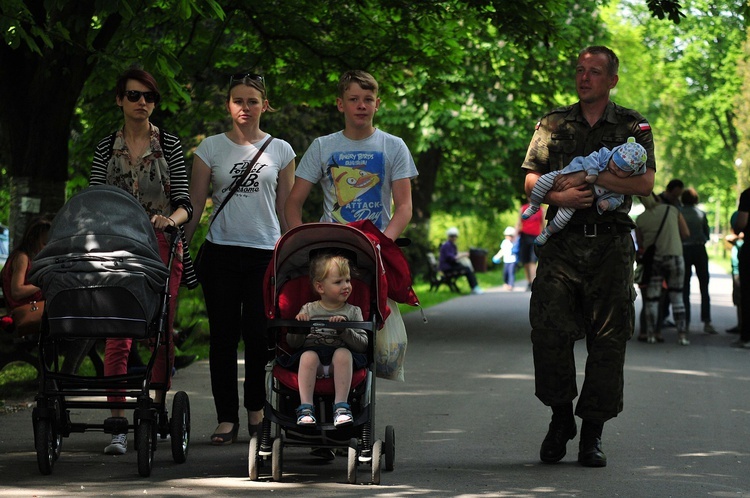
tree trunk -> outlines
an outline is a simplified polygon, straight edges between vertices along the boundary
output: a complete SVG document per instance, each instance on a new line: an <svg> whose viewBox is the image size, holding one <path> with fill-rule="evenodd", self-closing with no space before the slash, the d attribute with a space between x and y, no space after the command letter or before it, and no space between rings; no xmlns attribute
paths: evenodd
<svg viewBox="0 0 750 498"><path fill-rule="evenodd" d="M417 156L416 162L419 175L413 182L412 191L413 214L408 233L412 243L407 247L403 249L411 269L413 278L416 279L428 270L426 254L433 250L429 245L429 232L431 212L431 202L434 192L438 173L442 158L442 149L432 147Z"/></svg>
<svg viewBox="0 0 750 498"><path fill-rule="evenodd" d="M33 51L25 42L16 47L0 43L0 93L3 97L3 104L0 108L0 157L9 171L11 190L11 200L9 225L11 237L18 240L30 219L41 214L54 215L65 202L65 186L68 179L69 140L72 120L80 94L94 67L97 53L104 50L116 32L122 20L118 12L97 19L101 26L92 36L93 22L97 2L89 0L47 5L42 1L28 4L40 29L47 24L60 23L69 34L70 39L56 41L50 48L39 41L40 53Z"/></svg>
<svg viewBox="0 0 750 498"><path fill-rule="evenodd" d="M38 180L33 182L30 177L12 176L10 187L10 199L11 205L9 225L10 229L10 247L13 248L20 240L30 221L37 217L44 216L51 220L65 201L65 182Z"/></svg>

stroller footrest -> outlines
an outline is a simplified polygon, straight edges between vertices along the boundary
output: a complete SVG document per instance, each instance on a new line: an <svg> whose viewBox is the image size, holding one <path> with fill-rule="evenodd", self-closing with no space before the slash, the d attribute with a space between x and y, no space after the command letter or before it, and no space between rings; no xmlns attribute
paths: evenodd
<svg viewBox="0 0 750 498"><path fill-rule="evenodd" d="M110 417L105 420L103 426L103 432L110 434L127 434L128 430L129 423L127 418L123 417Z"/></svg>

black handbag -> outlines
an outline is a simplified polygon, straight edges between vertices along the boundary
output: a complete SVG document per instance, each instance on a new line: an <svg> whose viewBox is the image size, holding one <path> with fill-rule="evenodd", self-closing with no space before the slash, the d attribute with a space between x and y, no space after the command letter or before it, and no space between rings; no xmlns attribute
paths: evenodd
<svg viewBox="0 0 750 498"><path fill-rule="evenodd" d="M254 157L245 169L242 175L234 184L222 203L218 208L215 213L208 228L209 229L229 200L243 183L251 171L253 167L263 152L273 139L274 138L269 136L268 140L262 145ZM196 255L193 259L193 264L198 281L202 283L203 279L202 274L202 270L203 264L202 260L204 256L206 242L204 241L199 248Z"/></svg>

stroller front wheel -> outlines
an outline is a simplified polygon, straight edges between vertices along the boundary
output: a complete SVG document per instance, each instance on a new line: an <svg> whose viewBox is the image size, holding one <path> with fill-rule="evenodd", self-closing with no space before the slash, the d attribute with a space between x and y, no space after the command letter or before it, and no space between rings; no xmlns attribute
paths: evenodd
<svg viewBox="0 0 750 498"><path fill-rule="evenodd" d="M154 447L155 424L152 420L142 419L137 424L135 430L135 435L137 448L138 472L141 477L149 477L151 473L153 461Z"/></svg>
<svg viewBox="0 0 750 498"><path fill-rule="evenodd" d="M376 485L380 485L381 471L382 451L383 447L383 443L381 440L377 440L373 445L372 449L371 476L372 484Z"/></svg>
<svg viewBox="0 0 750 498"><path fill-rule="evenodd" d="M284 437L283 435L273 440L272 451L272 479L277 482L281 481L282 477L283 469L283 457Z"/></svg>
<svg viewBox="0 0 750 498"><path fill-rule="evenodd" d="M356 484L357 476L358 454L358 442L356 438L351 438L348 449L347 476L347 482L350 484Z"/></svg>
<svg viewBox="0 0 750 498"><path fill-rule="evenodd" d="M383 447L385 458L385 471L393 471L395 462L395 430L393 426L387 425L385 433L385 439Z"/></svg>
<svg viewBox="0 0 750 498"><path fill-rule="evenodd" d="M250 440L248 451L248 476L251 481L257 481L259 473L259 440L257 434L253 434Z"/></svg>
<svg viewBox="0 0 750 498"><path fill-rule="evenodd" d="M58 455L57 450L59 446L59 438L55 433L51 421L47 419L38 419L35 424L35 447L37 455L37 462L41 474L46 475L51 474L55 461Z"/></svg>
<svg viewBox="0 0 750 498"><path fill-rule="evenodd" d="M174 396L172 408L172 417L170 421L170 427L171 447L173 459L176 463L185 463L188 453L191 427L190 416L190 407L188 395L183 391L178 391Z"/></svg>

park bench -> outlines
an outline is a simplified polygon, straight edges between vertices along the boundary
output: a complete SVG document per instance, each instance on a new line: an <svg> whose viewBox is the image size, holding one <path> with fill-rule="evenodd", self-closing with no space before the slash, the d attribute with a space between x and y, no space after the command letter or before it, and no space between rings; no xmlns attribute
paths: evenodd
<svg viewBox="0 0 750 498"><path fill-rule="evenodd" d="M457 280L461 275L461 273L455 272L445 272L440 270L438 261L436 257L433 253L427 253L428 263L428 271L427 276L430 286L430 291L437 291L441 285L447 286L451 292L460 293L460 291L457 285Z"/></svg>

